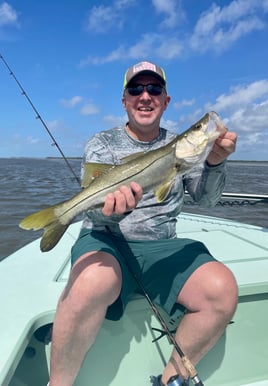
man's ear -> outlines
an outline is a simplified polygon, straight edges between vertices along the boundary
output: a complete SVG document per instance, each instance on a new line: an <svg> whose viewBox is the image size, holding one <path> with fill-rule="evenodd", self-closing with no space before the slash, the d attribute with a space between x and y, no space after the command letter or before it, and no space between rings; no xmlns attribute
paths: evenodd
<svg viewBox="0 0 268 386"><path fill-rule="evenodd" d="M126 99L123 95L122 100L122 104L125 110L126 110Z"/></svg>
<svg viewBox="0 0 268 386"><path fill-rule="evenodd" d="M170 102L171 98L168 94L166 97L165 104L165 111L168 106Z"/></svg>

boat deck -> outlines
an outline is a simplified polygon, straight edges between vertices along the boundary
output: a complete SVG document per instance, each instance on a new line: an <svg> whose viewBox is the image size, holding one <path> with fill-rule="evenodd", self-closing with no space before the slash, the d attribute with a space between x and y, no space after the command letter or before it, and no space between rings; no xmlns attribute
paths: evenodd
<svg viewBox="0 0 268 386"><path fill-rule="evenodd" d="M207 245L213 255L228 266L235 274L239 287L239 305L232 324L228 326L226 333L211 352L205 357L197 367L199 375L206 386L268 386L268 336L267 332L268 318L268 229L205 216L181 214L177 229L179 237L187 237L202 241ZM0 276L1 290L0 301L1 309L0 328L1 332L0 357L0 386L39 386L46 385L48 376L49 346L38 341L34 332L53 322L56 304L66 282L70 266L68 253L79 232L80 222L71 226L57 246L51 252L41 253L39 249L39 240L29 244L0 263ZM152 344L155 334L153 327L160 328L144 298L136 295L128 306L123 318L117 322L105 321L95 344L87 356L74 386L86 386L90 384L100 386L150 386L149 376L160 374L168 358L171 348L166 337ZM172 329L179 322L164 315Z"/></svg>

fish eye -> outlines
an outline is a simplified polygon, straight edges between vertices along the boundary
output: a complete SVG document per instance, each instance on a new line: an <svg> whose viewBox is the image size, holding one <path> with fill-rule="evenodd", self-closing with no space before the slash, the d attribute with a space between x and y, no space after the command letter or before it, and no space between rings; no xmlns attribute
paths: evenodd
<svg viewBox="0 0 268 386"><path fill-rule="evenodd" d="M197 123L194 128L196 130L198 130L202 128L202 124L201 123Z"/></svg>

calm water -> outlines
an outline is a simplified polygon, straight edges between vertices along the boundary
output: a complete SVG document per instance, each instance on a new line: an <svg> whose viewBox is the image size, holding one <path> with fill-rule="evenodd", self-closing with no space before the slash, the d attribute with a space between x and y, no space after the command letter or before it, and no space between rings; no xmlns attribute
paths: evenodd
<svg viewBox="0 0 268 386"><path fill-rule="evenodd" d="M67 199L80 190L78 184L62 159L19 159L0 159L0 260L4 258L22 246L40 236L41 232L26 231L19 228L18 223L28 214ZM268 195L268 163L262 162L255 163L245 162L229 162L227 183L225 191L228 192L262 194ZM184 211L211 215L240 221L268 228L268 202L260 202L253 205L243 205L238 201L227 202L223 201L213 209L202 209L192 204L186 199L187 203L184 207ZM80 160L71 160L70 163L78 176L80 173Z"/></svg>

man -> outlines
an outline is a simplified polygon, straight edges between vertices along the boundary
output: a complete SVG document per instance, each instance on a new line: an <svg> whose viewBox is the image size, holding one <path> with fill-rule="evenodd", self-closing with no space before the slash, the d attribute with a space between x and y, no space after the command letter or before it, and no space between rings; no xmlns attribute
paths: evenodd
<svg viewBox="0 0 268 386"><path fill-rule="evenodd" d="M120 318L128 298L136 289L136 285L126 263L126 258L138 274L143 285L154 301L161 299L161 306L171 315L180 304L186 311L174 337L194 365L212 348L224 331L235 311L237 303L237 287L235 279L227 267L213 258L203 244L192 240L176 238L176 218L183 204L184 184L192 196L201 204L208 206L215 205L223 190L225 175L225 160L235 150L236 134L232 132L226 132L217 139L199 176L182 178L178 176L167 198L159 205L152 192L142 194L142 188L135 181L107 195L103 209L88 212L85 217L80 235L72 250L72 267L68 283L58 303L53 331L51 358L51 371L50 386L72 386L86 353L92 345L105 317L115 320ZM118 164L122 158L130 154L155 149L168 144L176 135L160 127L160 120L170 101L164 70L152 63L141 62L128 69L125 76L122 102L128 116L128 123L123 127L118 127L95 135L88 143L85 150L84 162L94 162ZM153 386L167 385L170 377L179 374L176 385L187 385L188 375L176 351L173 350L169 362L161 375L152 377ZM157 268L158 274L152 274Z"/></svg>

